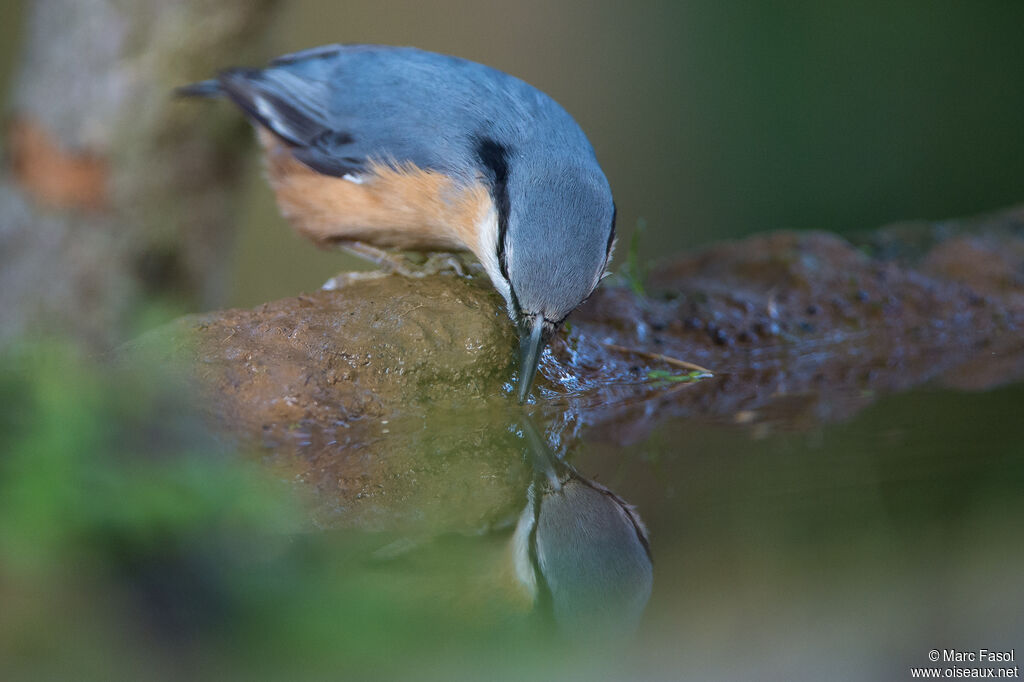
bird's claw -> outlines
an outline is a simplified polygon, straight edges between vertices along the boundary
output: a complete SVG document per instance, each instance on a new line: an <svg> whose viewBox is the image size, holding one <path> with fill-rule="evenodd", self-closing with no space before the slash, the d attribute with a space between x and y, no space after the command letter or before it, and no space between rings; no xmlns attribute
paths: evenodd
<svg viewBox="0 0 1024 682"><path fill-rule="evenodd" d="M371 261L387 273L392 273L413 278L419 278L451 271L461 277L466 277L466 269L459 255L453 253L437 252L429 253L423 263L417 263L401 252L384 249L360 242L346 242L341 246L347 251L361 258Z"/></svg>

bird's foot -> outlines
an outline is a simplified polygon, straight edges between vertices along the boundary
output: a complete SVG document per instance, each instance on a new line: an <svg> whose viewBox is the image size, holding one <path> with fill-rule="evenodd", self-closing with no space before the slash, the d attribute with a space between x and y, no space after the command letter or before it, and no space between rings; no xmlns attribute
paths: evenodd
<svg viewBox="0 0 1024 682"><path fill-rule="evenodd" d="M346 242L341 246L347 251L357 256L373 262L387 273L393 273L409 277L418 278L450 271L460 276L466 276L466 267L458 254L438 252L427 253L422 260L406 255L401 252L383 249L360 242Z"/></svg>
<svg viewBox="0 0 1024 682"><path fill-rule="evenodd" d="M419 272L426 274L438 274L449 270L461 277L466 277L466 269L459 255L452 253L437 252L427 254L427 258L419 268Z"/></svg>

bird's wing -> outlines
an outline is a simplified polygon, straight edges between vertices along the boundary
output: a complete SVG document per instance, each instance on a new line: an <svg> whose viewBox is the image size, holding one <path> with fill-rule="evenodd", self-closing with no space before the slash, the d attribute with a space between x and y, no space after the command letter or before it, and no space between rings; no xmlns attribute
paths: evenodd
<svg viewBox="0 0 1024 682"><path fill-rule="evenodd" d="M556 114L563 112L545 95L517 79L483 65L414 49L367 46L328 46L279 58L266 69L234 69L221 73L217 80L219 90L237 104L247 115L286 141L297 159L319 172L335 176L361 172L372 162L399 164L411 163L421 168L439 170L470 179L479 167L480 140L516 141L544 122L554 108ZM203 83L181 90L182 95L211 95L209 83Z"/></svg>
<svg viewBox="0 0 1024 682"><path fill-rule="evenodd" d="M321 173L338 177L359 172L365 167L366 157L353 153L345 153L345 146L353 141L350 133L336 129L332 124L327 107L330 95L327 82L303 77L285 68L271 68L263 70L235 69L223 72L217 79L221 91L245 112L249 117L276 134L291 146L293 155L302 162Z"/></svg>

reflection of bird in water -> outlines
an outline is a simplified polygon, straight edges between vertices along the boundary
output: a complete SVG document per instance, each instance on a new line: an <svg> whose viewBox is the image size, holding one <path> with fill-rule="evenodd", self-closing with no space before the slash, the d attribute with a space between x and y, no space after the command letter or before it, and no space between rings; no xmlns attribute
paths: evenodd
<svg viewBox="0 0 1024 682"><path fill-rule="evenodd" d="M315 527L352 530L355 556L365 549L370 560L364 567L371 575L381 571L389 590L399 590L410 602L421 602L481 625L517 622L524 616L533 628L537 614L570 636L586 640L626 634L637 626L652 590L652 570L647 533L635 509L616 494L586 478L554 455L524 414L493 413L489 407L456 410L446 405L389 419L390 435L371 450L351 447L333 427L320 434L299 429L287 432L299 446L290 452L281 444L275 458L276 473L283 479L296 480L313 495Z"/></svg>
<svg viewBox="0 0 1024 682"><path fill-rule="evenodd" d="M651 593L653 574L647 530L634 507L606 488L581 476L571 467L554 456L531 423L525 422L524 429L534 460L536 476L528 491L528 504L521 514L512 542L516 576L539 606L549 608L560 631L572 638L592 639L618 636L635 631Z"/></svg>
<svg viewBox="0 0 1024 682"><path fill-rule="evenodd" d="M563 320L591 294L605 272L613 248L615 211L611 190L587 138L571 116L551 98L522 81L484 65L409 48L335 44L279 58L266 69L231 69L210 80L180 89L180 95L228 97L258 125L267 160L268 173L282 211L299 232L322 245L341 245L381 263L392 260L375 246L427 251L468 250L474 253L507 304L508 313L520 330L521 360L518 395L521 403L529 392L542 349Z"/></svg>

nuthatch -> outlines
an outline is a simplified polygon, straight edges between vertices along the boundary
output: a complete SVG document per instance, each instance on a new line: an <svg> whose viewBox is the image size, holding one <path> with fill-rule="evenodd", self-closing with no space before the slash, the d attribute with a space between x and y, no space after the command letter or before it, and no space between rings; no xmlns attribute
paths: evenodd
<svg viewBox="0 0 1024 682"><path fill-rule="evenodd" d="M264 69L229 69L213 79L179 89L181 95L229 97L256 125L266 154L269 179L282 212L297 231L321 245L343 245L364 256L374 250L366 245L421 251L470 250L477 258L504 299L520 334L519 402L525 401L544 347L564 319L593 292L607 269L615 238L615 207L610 188L587 138L573 118L553 99L519 79L478 63L410 48L334 44L281 57Z"/></svg>
<svg viewBox="0 0 1024 682"><path fill-rule="evenodd" d="M615 639L636 629L651 594L653 575L650 545L647 530L635 508L606 487L585 478L550 451L532 422L528 420L522 423L536 475L527 492L528 503L520 516L512 541L516 577L536 601L544 602L563 633L582 640Z"/></svg>

